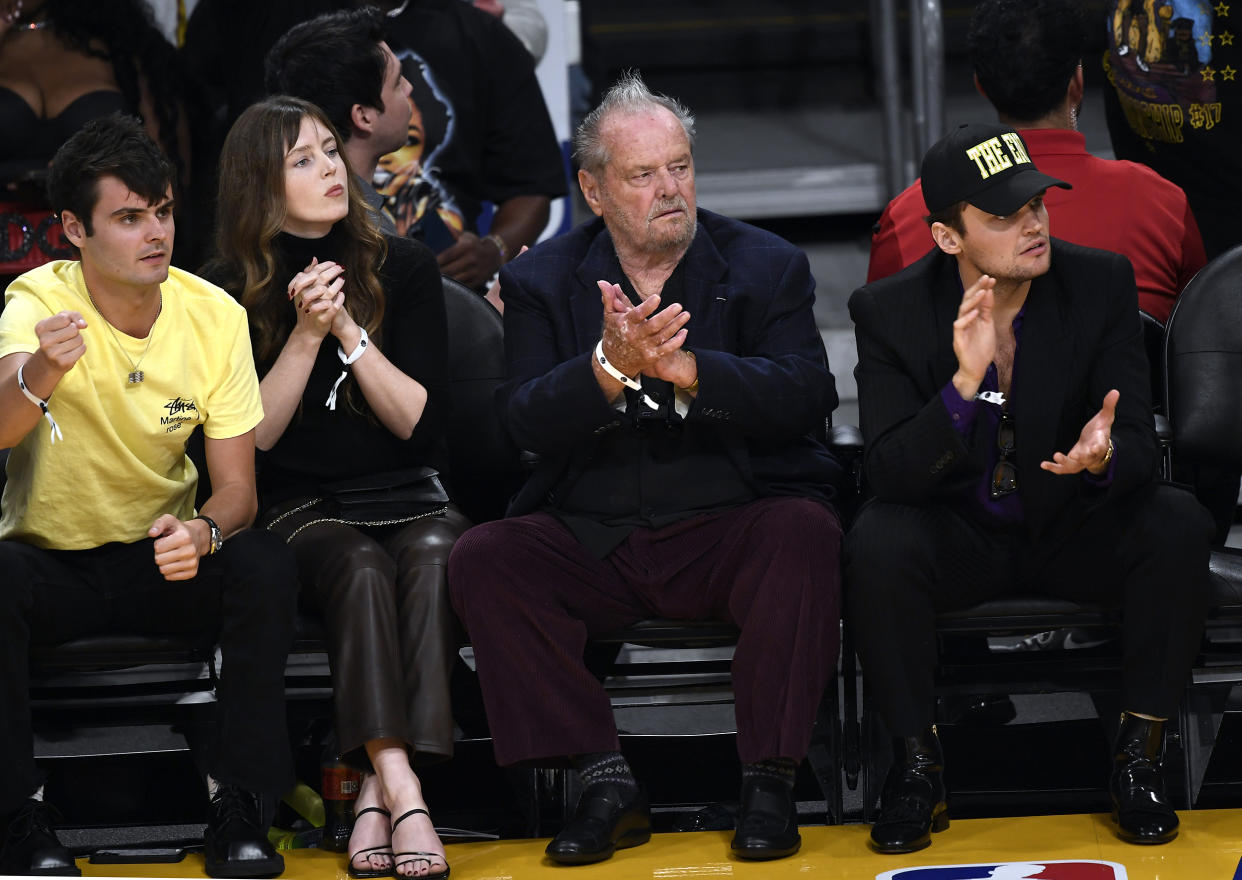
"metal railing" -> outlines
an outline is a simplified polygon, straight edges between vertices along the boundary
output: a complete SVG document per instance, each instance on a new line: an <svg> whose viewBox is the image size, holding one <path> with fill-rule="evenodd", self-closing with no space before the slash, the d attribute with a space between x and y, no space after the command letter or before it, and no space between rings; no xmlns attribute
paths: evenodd
<svg viewBox="0 0 1242 880"><path fill-rule="evenodd" d="M912 138L905 136L900 64L899 13L897 0L871 0L871 15L874 26L874 54L883 118L885 154L885 183L890 198L898 193L909 178L907 164L921 156L945 132L944 86L944 33L941 0L910 0L909 7L913 157L906 153Z"/></svg>

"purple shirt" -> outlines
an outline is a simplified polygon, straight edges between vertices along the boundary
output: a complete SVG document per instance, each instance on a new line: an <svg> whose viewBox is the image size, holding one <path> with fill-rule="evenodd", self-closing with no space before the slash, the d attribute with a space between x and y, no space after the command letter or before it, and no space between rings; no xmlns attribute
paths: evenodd
<svg viewBox="0 0 1242 880"><path fill-rule="evenodd" d="M985 467L979 482L975 485L968 498L962 499L969 510L980 515L983 522L1001 526L1016 526L1024 523L1024 514L1021 503L1022 481L1018 479L1018 490L995 500L991 499L991 477L1000 455L996 439L997 429L1001 418L1002 406L977 399L967 401L962 398L950 380L943 388L940 395L955 428L968 446L977 420L983 419L982 436L986 444ZM1021 332L1025 309L1025 303L1012 322L1015 339L1015 353L1011 386L1006 405L1011 412L1015 412L1017 363L1021 342ZM1095 488L1106 488L1112 481L1114 462L1110 461L1108 469L1102 476L1095 476L1084 470L1081 475ZM998 373L994 364L989 364L978 392L999 391ZM1009 459L1016 464L1016 449L1021 447L1022 437L1015 432L1015 451ZM1043 460L1052 460L1052 451L1043 456Z"/></svg>

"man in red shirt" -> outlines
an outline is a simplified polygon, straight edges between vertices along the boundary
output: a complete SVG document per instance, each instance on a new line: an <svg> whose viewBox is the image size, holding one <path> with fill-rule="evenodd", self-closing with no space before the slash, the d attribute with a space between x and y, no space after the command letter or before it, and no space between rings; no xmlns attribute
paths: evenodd
<svg viewBox="0 0 1242 880"><path fill-rule="evenodd" d="M1018 129L1034 163L1045 173L1072 184L1073 190L1050 189L1045 202L1059 239L1123 254L1134 264L1140 308L1165 323L1181 289L1206 261L1202 239L1184 192L1146 166L1127 161L1105 160L1087 153L1083 135L1077 131L1077 117L1083 94L1082 54L1087 32L1083 13L1077 0L984 0L975 7L968 41L978 90L994 105L1000 122ZM921 183L917 180L886 207L873 235L867 282L891 275L925 255L934 245L926 221Z"/></svg>

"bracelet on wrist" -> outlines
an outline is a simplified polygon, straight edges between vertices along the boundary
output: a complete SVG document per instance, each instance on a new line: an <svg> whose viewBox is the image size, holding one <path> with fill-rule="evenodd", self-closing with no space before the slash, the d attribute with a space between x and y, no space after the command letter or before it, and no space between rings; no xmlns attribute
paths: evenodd
<svg viewBox="0 0 1242 880"><path fill-rule="evenodd" d="M1113 457L1115 449L1115 445L1113 440L1110 436L1107 451L1100 464L1104 466L1108 465L1111 461Z"/></svg>
<svg viewBox="0 0 1242 880"><path fill-rule="evenodd" d="M325 405L331 410L335 410L338 388L348 375L350 365L357 361L367 350L369 346L369 337L365 328L359 325L360 339L353 352L347 355L342 347L338 346L338 356L343 365L342 372L333 385Z"/></svg>
<svg viewBox="0 0 1242 880"><path fill-rule="evenodd" d="M697 358L693 352L688 350L684 350L685 352L695 364L696 372L694 381L688 386L680 386L686 393L695 394L699 391L699 377L697 367Z"/></svg>
<svg viewBox="0 0 1242 880"><path fill-rule="evenodd" d="M601 337L594 351L594 359L608 375L628 388L642 394L642 387L641 380L627 376L610 363L603 350L603 341ZM649 408L654 410L660 407L644 392L642 399Z"/></svg>
<svg viewBox="0 0 1242 880"><path fill-rule="evenodd" d="M16 376L19 388L25 397L40 409L44 417L50 425L51 437L50 442L54 444L58 440L63 440L63 433L50 412L47 400L42 399L32 392L25 383L23 374L25 362L18 366Z"/></svg>
<svg viewBox="0 0 1242 880"><path fill-rule="evenodd" d="M508 261L508 248L503 238L498 233L492 232L484 237L484 240L490 241L497 249L500 255L502 264Z"/></svg>

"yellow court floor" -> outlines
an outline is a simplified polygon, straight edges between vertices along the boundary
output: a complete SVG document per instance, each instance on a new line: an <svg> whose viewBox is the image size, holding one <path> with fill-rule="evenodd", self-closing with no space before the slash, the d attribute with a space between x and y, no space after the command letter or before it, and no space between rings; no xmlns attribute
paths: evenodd
<svg viewBox="0 0 1242 880"><path fill-rule="evenodd" d="M728 855L729 832L656 834L648 844L619 852L611 860L592 866L560 867L543 857L546 840L518 840L450 845L447 849L454 880L619 880L741 877L746 878L833 878L837 880L970 880L1037 878L1077 880L1242 880L1242 810L1197 810L1180 814L1183 829L1177 839L1166 846L1138 847L1118 841L1106 814L955 820L947 831L934 836L932 847L909 856L882 856L867 849L868 826L804 827L802 852L792 858L766 863L743 862ZM345 856L316 850L285 851L287 880L347 880ZM91 865L81 860L84 876L203 877L201 855L193 854L177 865ZM928 866L982 865L975 869L931 870ZM1004 862L1021 862L1027 865L996 868Z"/></svg>

